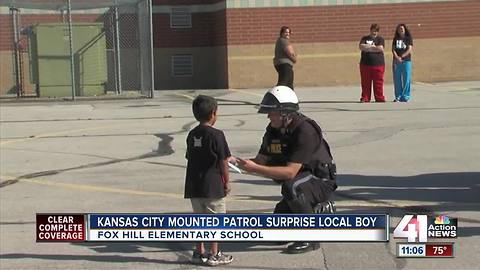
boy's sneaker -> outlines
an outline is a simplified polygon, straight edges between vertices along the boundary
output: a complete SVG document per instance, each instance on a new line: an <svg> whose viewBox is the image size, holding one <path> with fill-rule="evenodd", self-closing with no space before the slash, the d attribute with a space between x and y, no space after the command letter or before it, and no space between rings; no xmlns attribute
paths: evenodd
<svg viewBox="0 0 480 270"><path fill-rule="evenodd" d="M223 265L230 264L233 260L233 256L225 254L220 251L217 251L219 252L215 255L210 255L207 260L206 263L207 265L212 266Z"/></svg>
<svg viewBox="0 0 480 270"><path fill-rule="evenodd" d="M207 255L203 254L202 254L196 250L194 250L192 258L192 263L197 264L204 264L206 263L208 258Z"/></svg>

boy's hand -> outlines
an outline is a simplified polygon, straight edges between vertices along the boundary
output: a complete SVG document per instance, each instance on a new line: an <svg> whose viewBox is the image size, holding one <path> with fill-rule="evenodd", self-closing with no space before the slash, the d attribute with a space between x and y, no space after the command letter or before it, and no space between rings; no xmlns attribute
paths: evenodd
<svg viewBox="0 0 480 270"><path fill-rule="evenodd" d="M229 162L235 165L237 164L237 158L233 156L231 156L226 160Z"/></svg>
<svg viewBox="0 0 480 270"><path fill-rule="evenodd" d="M230 183L225 183L224 185L224 189L225 195L228 195L230 193L231 189Z"/></svg>

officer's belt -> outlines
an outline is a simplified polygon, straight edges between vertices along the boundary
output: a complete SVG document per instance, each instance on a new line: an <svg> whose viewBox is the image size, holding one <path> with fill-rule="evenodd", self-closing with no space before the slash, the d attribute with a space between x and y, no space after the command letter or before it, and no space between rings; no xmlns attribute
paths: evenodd
<svg viewBox="0 0 480 270"><path fill-rule="evenodd" d="M315 180L320 180L325 182L329 181L329 179L316 177L315 175L311 174L310 174L306 176L297 180L292 184L292 193L295 198L297 196L296 189L300 184L307 182L313 178Z"/></svg>

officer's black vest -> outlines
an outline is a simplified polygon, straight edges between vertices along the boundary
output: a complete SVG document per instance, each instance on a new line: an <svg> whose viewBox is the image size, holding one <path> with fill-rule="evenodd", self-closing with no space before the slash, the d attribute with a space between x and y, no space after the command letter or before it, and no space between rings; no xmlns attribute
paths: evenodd
<svg viewBox="0 0 480 270"><path fill-rule="evenodd" d="M299 113L293 115L293 119L294 129L292 130L287 129L284 134L280 130L269 127L268 130L268 135L265 137L269 159L267 165L274 166L285 166L287 162L286 156L289 156L290 147L293 143L293 139L292 135L299 126L306 122L314 127L320 139L312 156L307 164L303 164L301 171L311 171L312 173L320 166L324 164L331 164L333 160L329 145L325 139L323 138L321 129L315 121Z"/></svg>

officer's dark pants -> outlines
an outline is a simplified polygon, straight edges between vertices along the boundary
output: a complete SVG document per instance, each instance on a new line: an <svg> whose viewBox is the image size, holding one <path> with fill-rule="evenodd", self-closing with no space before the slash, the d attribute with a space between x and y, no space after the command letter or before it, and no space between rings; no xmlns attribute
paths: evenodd
<svg viewBox="0 0 480 270"><path fill-rule="evenodd" d="M314 213L313 207L319 203L328 201L336 187L334 182L327 179L322 179L314 176L308 172L299 174L294 180L285 182L282 185L282 192L283 198L275 207L274 213L283 213L287 214L294 213L309 214ZM315 242L296 242L286 247L286 252L295 254L302 253L317 249L319 248L319 243Z"/></svg>
<svg viewBox="0 0 480 270"><path fill-rule="evenodd" d="M329 200L335 188L333 182L326 179L321 179L312 175L309 173L302 173L293 180L284 182L282 186L282 192L283 198L275 207L274 213L283 213L287 214L292 213L298 213L309 214L314 212L313 208L317 203L325 202Z"/></svg>

